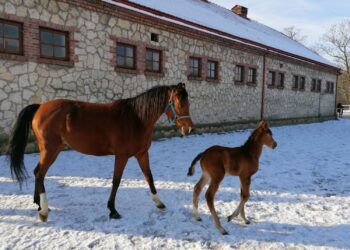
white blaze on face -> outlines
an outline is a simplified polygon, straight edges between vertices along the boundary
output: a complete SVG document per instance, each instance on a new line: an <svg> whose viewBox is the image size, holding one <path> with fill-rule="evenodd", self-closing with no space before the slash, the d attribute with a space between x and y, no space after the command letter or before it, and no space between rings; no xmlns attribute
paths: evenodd
<svg viewBox="0 0 350 250"><path fill-rule="evenodd" d="M48 201L46 195L46 193L41 193L40 196L40 204L41 210L39 212L41 215L46 216L48 215Z"/></svg>

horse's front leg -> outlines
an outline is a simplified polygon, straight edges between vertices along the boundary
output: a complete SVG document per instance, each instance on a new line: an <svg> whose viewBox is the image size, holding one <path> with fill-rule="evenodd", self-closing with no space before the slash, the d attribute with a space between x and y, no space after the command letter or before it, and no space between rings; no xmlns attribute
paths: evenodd
<svg viewBox="0 0 350 250"><path fill-rule="evenodd" d="M113 183L111 193L109 198L107 207L110 209L110 216L109 214L110 219L118 219L122 217L120 215L115 208L115 199L118 188L119 187L123 172L125 168L126 164L128 160L128 157L115 157L115 162L113 179Z"/></svg>
<svg viewBox="0 0 350 250"><path fill-rule="evenodd" d="M244 207L250 196L250 189L251 177L247 178L240 178L241 184L241 200L238 206L234 212L228 217L228 221L230 221L239 214L243 220L245 224L250 224L250 221L246 218L245 213Z"/></svg>
<svg viewBox="0 0 350 250"><path fill-rule="evenodd" d="M162 203L157 194L156 188L155 188L152 174L150 169L149 158L148 152L143 152L145 153L139 154L135 156L138 162L146 180L149 186L150 190L152 194L152 199L156 205L158 209L164 209L165 207L166 206Z"/></svg>

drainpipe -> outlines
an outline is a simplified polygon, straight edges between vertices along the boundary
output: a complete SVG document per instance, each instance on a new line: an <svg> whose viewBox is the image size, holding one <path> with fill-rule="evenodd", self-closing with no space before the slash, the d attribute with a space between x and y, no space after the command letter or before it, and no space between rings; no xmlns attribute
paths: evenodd
<svg viewBox="0 0 350 250"><path fill-rule="evenodd" d="M268 53L264 53L263 58L263 73L262 88L261 105L261 109L260 113L261 113L260 119L263 120L264 118L264 107L265 91L266 74L266 57Z"/></svg>
<svg viewBox="0 0 350 250"><path fill-rule="evenodd" d="M334 110L334 115L336 118L337 114L337 103L338 87L338 79L340 72L341 71L338 71L336 77L335 92L335 99L334 103L335 101Z"/></svg>

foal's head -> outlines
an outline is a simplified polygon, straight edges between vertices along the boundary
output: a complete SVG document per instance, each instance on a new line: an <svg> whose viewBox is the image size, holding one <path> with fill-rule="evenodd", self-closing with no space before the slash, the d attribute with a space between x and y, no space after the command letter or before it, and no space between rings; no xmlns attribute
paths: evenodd
<svg viewBox="0 0 350 250"><path fill-rule="evenodd" d="M188 94L185 88L185 83L179 83L169 89L168 94L169 97L165 112L169 120L173 121L180 130L181 134L184 135L191 133L193 127L193 123L190 116L189 111L189 107Z"/></svg>
<svg viewBox="0 0 350 250"><path fill-rule="evenodd" d="M273 139L272 132L268 126L267 122L263 120L263 121L260 122L258 127L257 129L260 133L260 138L263 144L270 148L275 149L277 146L277 142Z"/></svg>

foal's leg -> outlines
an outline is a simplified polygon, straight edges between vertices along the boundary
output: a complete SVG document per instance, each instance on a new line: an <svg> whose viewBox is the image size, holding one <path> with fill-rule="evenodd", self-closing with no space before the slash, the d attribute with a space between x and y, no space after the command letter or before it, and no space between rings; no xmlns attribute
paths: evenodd
<svg viewBox="0 0 350 250"><path fill-rule="evenodd" d="M228 221L230 221L239 214L243 220L245 224L250 224L250 221L246 218L244 209L245 203L248 201L250 194L249 188L250 189L251 178L250 177L248 178L240 178L241 184L241 200L238 206L234 212L228 217Z"/></svg>
<svg viewBox="0 0 350 250"><path fill-rule="evenodd" d="M123 172L125 168L126 164L128 160L128 157L115 157L115 162L113 180L112 188L108 202L107 207L108 207L110 211L110 216L109 214L110 219L118 219L122 217L120 215L115 208L115 199L118 188L119 187Z"/></svg>
<svg viewBox="0 0 350 250"><path fill-rule="evenodd" d="M206 196L207 203L212 216L215 224L218 230L224 235L228 234L228 232L222 227L218 216L215 209L214 204L214 199L215 195L224 176L220 177L213 179L212 179L205 196Z"/></svg>
<svg viewBox="0 0 350 250"><path fill-rule="evenodd" d="M198 206L199 196L203 188L208 182L210 179L208 175L204 173L203 173L200 179L196 185L195 185L193 193L193 211L192 213L194 217L197 221L201 221L202 220L200 216L198 214Z"/></svg>
<svg viewBox="0 0 350 250"><path fill-rule="evenodd" d="M54 162L62 147L62 144L56 143L52 140L50 145L46 145L44 146L39 144L40 150L40 159L38 164L34 171L35 179L34 202L39 206L38 210L40 220L43 222L47 221L49 211L48 206L48 202L45 190L44 183L44 179L47 172L52 163Z"/></svg>
<svg viewBox="0 0 350 250"><path fill-rule="evenodd" d="M162 203L157 194L156 187L155 189L153 178L150 167L149 161L149 157L148 152L144 152L146 153L139 154L135 156L137 160L144 175L145 179L149 185L150 190L152 194L152 199L153 201L159 209L164 209L165 207L166 206Z"/></svg>

